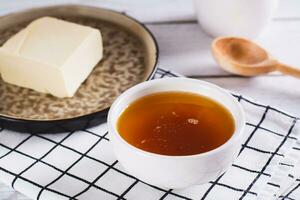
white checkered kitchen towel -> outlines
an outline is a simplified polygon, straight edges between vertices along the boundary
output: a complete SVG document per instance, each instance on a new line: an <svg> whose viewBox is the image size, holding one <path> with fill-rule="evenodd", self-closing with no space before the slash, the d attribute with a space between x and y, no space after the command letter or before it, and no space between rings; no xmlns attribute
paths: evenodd
<svg viewBox="0 0 300 200"><path fill-rule="evenodd" d="M0 137L0 180L11 187L33 199L48 200L74 199L83 200L92 200L99 199L103 200L118 199L141 200L175 200L180 199L225 200L274 199L286 199L291 200L300 199L300 189L298 157L300 148L297 142L299 127L298 118L294 117L275 108L259 104L239 95L234 95L240 102L245 110L247 123L243 141L238 158L226 173L206 184L179 190L169 190L144 183L126 172L115 158L109 141L111 136L107 133L106 124L85 130L68 133L54 134L27 134L14 132L1 128ZM158 69L154 78L160 78L177 75L163 69Z"/></svg>

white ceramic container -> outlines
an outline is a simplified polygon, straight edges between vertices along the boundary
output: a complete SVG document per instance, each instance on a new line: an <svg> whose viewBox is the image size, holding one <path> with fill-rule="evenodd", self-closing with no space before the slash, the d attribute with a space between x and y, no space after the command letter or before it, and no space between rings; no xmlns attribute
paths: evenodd
<svg viewBox="0 0 300 200"><path fill-rule="evenodd" d="M272 18L275 12L278 5L278 0L194 0L194 5L198 20L198 21L205 31L210 35L215 37L222 36L238 36L245 37L253 39L261 34Z"/></svg>
<svg viewBox="0 0 300 200"><path fill-rule="evenodd" d="M205 183L216 178L221 174L232 164L238 153L245 124L245 118L243 110L241 106L233 96L218 86L203 81L185 78L166 78L164 79L154 80L141 83L127 90L117 98L111 107L108 116L108 128L111 135L111 139L116 156L125 169L131 174L148 183L162 187L169 188L182 188L193 185ZM228 109L233 115L235 126L235 130L232 137L225 143L219 147L211 151L194 155L182 156L169 156L152 153L136 148L121 137L117 130L117 122L120 115L129 104L138 98L153 93L164 91L182 91L195 93L206 96L220 103Z"/></svg>

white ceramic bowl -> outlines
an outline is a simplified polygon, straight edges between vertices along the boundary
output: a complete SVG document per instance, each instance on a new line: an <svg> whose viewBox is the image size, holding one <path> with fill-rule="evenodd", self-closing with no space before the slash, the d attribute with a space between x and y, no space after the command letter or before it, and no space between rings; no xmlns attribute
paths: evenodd
<svg viewBox="0 0 300 200"><path fill-rule="evenodd" d="M118 160L129 173L148 183L162 187L169 188L182 188L193 185L205 183L216 178L221 174L232 164L238 153L245 124L245 118L243 110L241 106L233 96L218 86L203 81L185 78L164 78L166 79L153 80L141 83L129 89L119 96L112 105L108 114L108 127L111 137L114 150ZM169 156L152 153L136 148L121 137L117 130L117 122L120 115L129 104L140 97L153 93L163 91L182 91L200 94L211 98L225 106L233 115L235 126L235 131L232 137L226 143L215 149L207 152L194 155L182 156Z"/></svg>
<svg viewBox="0 0 300 200"><path fill-rule="evenodd" d="M209 34L215 37L224 36L235 36L251 38L253 39L260 35L265 29L271 20L278 6L278 0L211 0L194 0L194 6L197 14L197 18L203 29Z"/></svg>

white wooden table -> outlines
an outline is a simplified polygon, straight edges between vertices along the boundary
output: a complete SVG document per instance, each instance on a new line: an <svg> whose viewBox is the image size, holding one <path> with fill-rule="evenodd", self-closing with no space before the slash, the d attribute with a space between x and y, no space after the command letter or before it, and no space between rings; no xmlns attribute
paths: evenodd
<svg viewBox="0 0 300 200"><path fill-rule="evenodd" d="M42 1L32 0L0 0L0 16L13 11L31 7L67 3L72 3L99 6L113 9L124 12L129 15L134 17L146 24L149 29L153 32L158 42L160 51L159 58L159 66L173 70L187 76L208 81L216 84L228 89L253 98L266 104L270 104L300 117L300 80L277 74L271 74L253 78L238 77L224 72L214 61L210 52L210 44L212 39L203 32L197 23L193 7L193 0L149 0L145 1L137 0L46 0ZM281 0L275 18L266 31L257 41L259 43L271 52L273 56L288 64L300 67L300 0ZM24 200L27 198L0 184L0 200L8 199L13 200Z"/></svg>

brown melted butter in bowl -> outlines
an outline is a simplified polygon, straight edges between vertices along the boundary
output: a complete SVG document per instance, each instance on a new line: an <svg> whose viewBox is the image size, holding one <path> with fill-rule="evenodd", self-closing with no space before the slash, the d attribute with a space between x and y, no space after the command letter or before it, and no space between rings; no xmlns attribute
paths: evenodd
<svg viewBox="0 0 300 200"><path fill-rule="evenodd" d="M138 148L146 151L163 155L181 156L186 155L192 155L206 152L214 149L220 146L230 139L234 132L235 126L232 114L221 104L207 97L192 93L184 92L177 92L163 92L155 93L140 98L133 102L123 111L118 120L117 128L122 138L132 145Z"/></svg>

